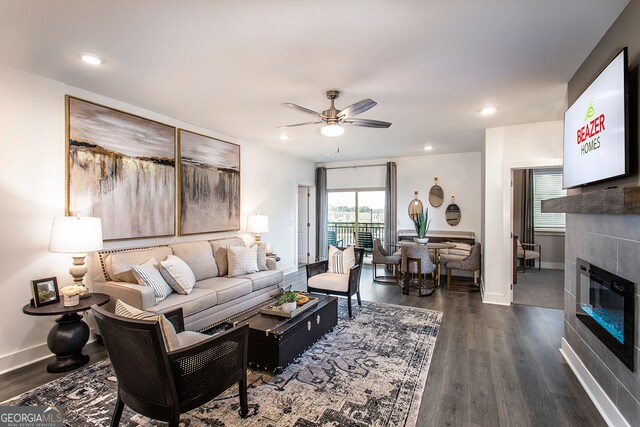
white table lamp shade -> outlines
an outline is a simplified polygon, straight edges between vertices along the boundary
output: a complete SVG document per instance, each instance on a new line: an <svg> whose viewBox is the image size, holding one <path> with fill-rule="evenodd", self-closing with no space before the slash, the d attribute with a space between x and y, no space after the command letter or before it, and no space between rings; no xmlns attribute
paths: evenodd
<svg viewBox="0 0 640 427"><path fill-rule="evenodd" d="M49 248L49 252L62 253L74 253L78 254L96 251L103 249L103 241L101 219L96 217L58 217L54 218Z"/></svg>
<svg viewBox="0 0 640 427"><path fill-rule="evenodd" d="M247 219L247 227L245 231L255 233L264 233L269 232L268 219L268 215L261 215L257 214L255 215L249 215Z"/></svg>

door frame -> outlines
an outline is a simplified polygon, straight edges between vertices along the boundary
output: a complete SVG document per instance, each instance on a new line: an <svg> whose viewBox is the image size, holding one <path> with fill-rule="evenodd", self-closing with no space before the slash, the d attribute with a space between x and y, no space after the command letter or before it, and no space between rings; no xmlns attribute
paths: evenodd
<svg viewBox="0 0 640 427"><path fill-rule="evenodd" d="M299 181L295 180L293 192L294 202L295 210L294 208L293 229L293 241L294 239L293 257L295 264L292 271L297 271L298 267L298 219L299 199L298 195L300 187L306 187L310 191L314 189L313 193L315 196L315 183L311 183L304 181ZM309 259L315 259L315 248L310 246L313 239L314 246L317 238L315 235L315 226L311 227L308 227L309 233L307 239L307 243L309 247L309 252L314 256L310 256ZM309 222L314 226L317 220L315 210L309 209ZM311 239L312 235L315 238Z"/></svg>
<svg viewBox="0 0 640 427"><path fill-rule="evenodd" d="M502 253L510 256L502 256L502 267L503 285L506 292L504 294L509 295L509 304L513 304L513 271L512 271L514 259L513 248L513 240L511 236L513 232L513 189L512 185L513 179L513 170L524 169L562 168L564 162L560 159L542 159L505 163L504 162L503 177L503 228Z"/></svg>

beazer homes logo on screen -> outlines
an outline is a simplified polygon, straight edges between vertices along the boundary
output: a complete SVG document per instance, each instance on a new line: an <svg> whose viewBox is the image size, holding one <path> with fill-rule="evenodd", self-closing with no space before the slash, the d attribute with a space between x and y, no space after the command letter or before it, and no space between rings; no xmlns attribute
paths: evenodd
<svg viewBox="0 0 640 427"><path fill-rule="evenodd" d="M605 114L601 114L596 116L596 112L593 106L593 98L589 103L587 111L584 120L586 124L577 130L577 143L580 147L581 156L587 154L599 148L601 144L600 139L600 133L605 130Z"/></svg>
<svg viewBox="0 0 640 427"><path fill-rule="evenodd" d="M64 421L64 410L62 406L0 406L0 427L63 427Z"/></svg>

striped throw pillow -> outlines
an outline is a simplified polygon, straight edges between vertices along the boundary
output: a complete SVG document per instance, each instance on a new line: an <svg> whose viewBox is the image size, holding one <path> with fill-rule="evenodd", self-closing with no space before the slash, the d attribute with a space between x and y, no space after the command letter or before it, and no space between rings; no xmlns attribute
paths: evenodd
<svg viewBox="0 0 640 427"><path fill-rule="evenodd" d="M171 351L180 347L177 335L173 326L166 318L163 314L159 314L159 315L138 309L125 303L118 299L116 302L115 313L118 316L132 319L154 321L159 322L164 343L167 351Z"/></svg>
<svg viewBox="0 0 640 427"><path fill-rule="evenodd" d="M160 271L162 275L171 288L172 288L178 293L184 295L191 293L195 285L196 280L193 272L186 262L174 255L169 255L165 260L160 263Z"/></svg>
<svg viewBox="0 0 640 427"><path fill-rule="evenodd" d="M153 257L141 265L132 265L131 268L134 275L137 281L140 285L144 285L150 287L154 290L155 300L156 304L165 299L168 295L172 293L172 289L163 277L158 269L158 261Z"/></svg>
<svg viewBox="0 0 640 427"><path fill-rule="evenodd" d="M349 246L343 251L333 246L329 246L328 265L329 263L328 271L332 273L345 274L349 274L350 269L355 265L355 255L354 246Z"/></svg>

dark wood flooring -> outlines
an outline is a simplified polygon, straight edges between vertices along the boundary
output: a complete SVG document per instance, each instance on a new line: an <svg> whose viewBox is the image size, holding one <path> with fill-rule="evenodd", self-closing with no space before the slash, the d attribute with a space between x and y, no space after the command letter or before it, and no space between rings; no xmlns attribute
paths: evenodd
<svg viewBox="0 0 640 427"><path fill-rule="evenodd" d="M372 284L370 266L363 269L361 292L363 300L405 305L443 311L443 317L419 413L418 426L605 426L606 424L559 352L560 342L563 331L563 312L559 310L515 305L510 307L482 304L479 293L461 293L438 289L431 297L404 296L395 285ZM0 402L61 376L46 373L45 366L50 361L43 361L0 376ZM286 283L297 289L305 289L305 273L302 267L298 272L286 276ZM106 357L103 347L91 343L85 349L93 363Z"/></svg>

